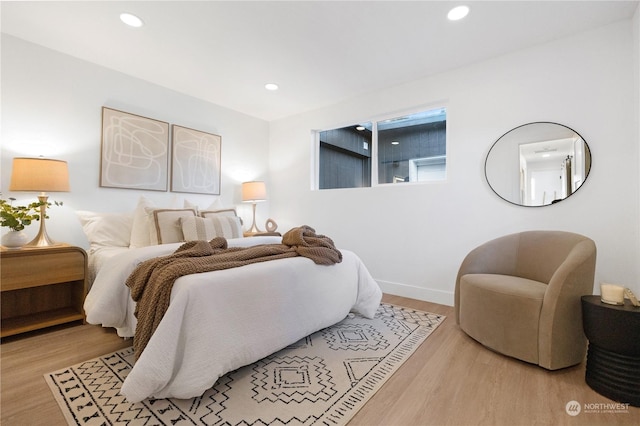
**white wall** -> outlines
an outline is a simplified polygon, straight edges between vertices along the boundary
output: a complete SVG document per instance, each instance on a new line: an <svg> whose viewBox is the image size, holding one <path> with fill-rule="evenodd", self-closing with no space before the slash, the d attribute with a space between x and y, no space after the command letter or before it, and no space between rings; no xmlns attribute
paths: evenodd
<svg viewBox="0 0 640 426"><path fill-rule="evenodd" d="M633 118L635 121L636 134L634 138L640 142L640 4L636 9L632 22L633 44L634 42L633 53L634 70L635 96L635 110ZM640 260L636 258L636 270L637 276L640 276ZM640 236L636 240L636 248L637 252L640 252ZM636 278L636 289L640 289L640 280ZM640 147L638 153L637 165L640 165ZM640 185L638 185L638 197L640 200ZM638 214L637 219L640 223L640 214ZM637 177L640 181L640 176Z"/></svg>
<svg viewBox="0 0 640 426"><path fill-rule="evenodd" d="M332 107L273 122L270 126L270 175L273 218L285 228L305 223L332 237L339 246L357 252L386 292L452 305L455 278L461 261L472 248L485 241L504 234L532 229L557 229L581 233L594 239L598 248L596 280L621 283L640 293L639 174L638 98L634 86L633 34L631 21L625 21L585 33L407 84L356 98ZM444 183L394 185L369 188L314 191L309 189L312 170L311 151L311 129L323 129L352 124L384 114L442 102L448 106L448 180ZM483 169L485 156L495 140L511 128L533 121L553 121L572 127L585 138L593 153L592 170L583 187L568 200L544 208L529 208L514 206L498 198L487 185Z"/></svg>
<svg viewBox="0 0 640 426"><path fill-rule="evenodd" d="M238 207L245 220L250 220L250 207L240 204L240 182L256 178L267 180L270 200L258 205L258 223L272 216L282 230L305 223L334 238L340 247L357 252L386 292L451 304L454 281L460 261L472 247L499 235L529 229L561 229L583 233L594 239L599 247L596 280L625 284L640 293L640 239L639 112L640 25L637 11L633 21L623 22L415 82L353 99L332 107L269 123L4 35L2 39L2 116L1 185L3 198L12 196L29 203L33 195L8 192L12 157L39 154L69 161L71 192L51 195L51 199L64 201L65 207L52 207L48 229L52 238L87 247L73 211L79 209L102 211L131 211L142 194L160 204L181 204L184 198L206 207L217 197L186 194L99 188L100 114L103 105L222 135L222 193L219 205ZM312 168L311 130L346 125L388 113L443 103L448 106L448 180L444 183L395 185L363 189L310 191ZM593 170L583 187L567 201L545 208L522 208L504 202L491 191L484 177L484 157L495 140L514 126L534 121L556 121L579 131L593 151Z"/></svg>
<svg viewBox="0 0 640 426"><path fill-rule="evenodd" d="M2 35L2 151L2 198L13 197L25 204L36 200L35 194L8 192L12 159L17 156L44 156L68 161L71 193L50 193L50 200L63 201L64 207L50 207L47 231L54 240L72 243L86 248L88 244L75 215L74 210L111 211L116 212L133 211L141 194L162 206L176 205L182 207L184 198L205 208L218 199L218 206L236 206L246 222L251 223L251 209L240 202L240 183L247 180L267 179L268 123L164 88L7 35ZM220 197L166 192L129 190L99 187L99 181L102 105L215 134L222 135L222 181ZM257 214L264 224L268 203L260 203ZM33 236L37 231L37 224L26 229Z"/></svg>

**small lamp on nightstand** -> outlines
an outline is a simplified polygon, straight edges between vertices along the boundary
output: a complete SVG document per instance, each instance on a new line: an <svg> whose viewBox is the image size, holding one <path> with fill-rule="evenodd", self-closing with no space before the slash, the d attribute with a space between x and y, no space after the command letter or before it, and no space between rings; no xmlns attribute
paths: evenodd
<svg viewBox="0 0 640 426"><path fill-rule="evenodd" d="M40 192L37 199L41 202L40 211L40 227L37 236L25 246L28 247L44 247L58 245L47 234L45 225L46 211L48 196L46 192L69 192L69 180L67 164L65 161L41 158L14 158L10 185L9 190L14 191Z"/></svg>
<svg viewBox="0 0 640 426"><path fill-rule="evenodd" d="M260 181L253 181L249 182L244 182L242 185L242 202L253 202L253 221L251 227L247 233L251 234L261 232L256 225L256 202L266 201L266 187L264 182Z"/></svg>

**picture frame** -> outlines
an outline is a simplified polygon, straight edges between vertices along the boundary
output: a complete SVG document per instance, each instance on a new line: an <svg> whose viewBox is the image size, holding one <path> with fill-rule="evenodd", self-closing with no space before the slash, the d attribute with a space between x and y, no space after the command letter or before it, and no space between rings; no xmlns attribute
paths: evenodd
<svg viewBox="0 0 640 426"><path fill-rule="evenodd" d="M172 148L171 191L176 192L214 195L220 195L221 167L221 146L222 138L218 135L174 124L172 128Z"/></svg>
<svg viewBox="0 0 640 426"><path fill-rule="evenodd" d="M102 107L102 114L101 159L100 170L100 187L105 187L144 190L163 191L168 191L169 143L169 123L110 108Z"/></svg>

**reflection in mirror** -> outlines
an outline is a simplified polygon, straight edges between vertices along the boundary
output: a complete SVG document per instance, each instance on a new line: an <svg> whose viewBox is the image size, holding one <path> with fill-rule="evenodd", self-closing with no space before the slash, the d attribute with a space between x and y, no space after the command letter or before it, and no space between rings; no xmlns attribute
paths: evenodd
<svg viewBox="0 0 640 426"><path fill-rule="evenodd" d="M591 155L589 147L580 134L565 126L549 122L536 122L517 127L506 133L495 142L487 155L485 166L485 172L488 183L496 194L507 201L522 206L544 206L560 201L570 196L583 184L589 173L591 165Z"/></svg>

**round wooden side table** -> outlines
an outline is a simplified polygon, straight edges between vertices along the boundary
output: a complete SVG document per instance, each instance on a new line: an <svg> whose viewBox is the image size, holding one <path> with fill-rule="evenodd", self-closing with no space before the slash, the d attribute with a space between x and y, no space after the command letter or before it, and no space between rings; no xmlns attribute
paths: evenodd
<svg viewBox="0 0 640 426"><path fill-rule="evenodd" d="M584 333L589 341L585 379L588 385L597 392L617 402L628 403L633 406L640 406L640 307L635 307L626 299L624 305L612 305L603 303L598 295L593 296L581 296Z"/></svg>

